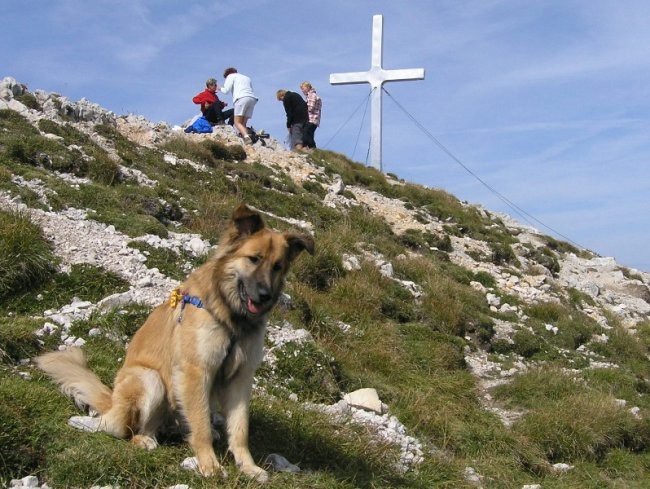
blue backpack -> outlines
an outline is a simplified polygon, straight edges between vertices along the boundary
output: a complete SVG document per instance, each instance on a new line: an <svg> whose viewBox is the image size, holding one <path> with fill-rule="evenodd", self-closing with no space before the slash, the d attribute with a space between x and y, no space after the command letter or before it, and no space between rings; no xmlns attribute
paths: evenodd
<svg viewBox="0 0 650 489"><path fill-rule="evenodd" d="M202 116L197 119L194 123L187 127L184 131L186 133L212 133L213 130L211 125L206 118Z"/></svg>

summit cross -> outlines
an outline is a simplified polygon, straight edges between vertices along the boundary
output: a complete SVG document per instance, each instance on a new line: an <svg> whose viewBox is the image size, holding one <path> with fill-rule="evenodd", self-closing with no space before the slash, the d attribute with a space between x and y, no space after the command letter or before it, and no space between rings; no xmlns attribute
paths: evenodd
<svg viewBox="0 0 650 489"><path fill-rule="evenodd" d="M347 84L369 83L371 87L371 128L370 161L371 165L382 171L382 98L383 92L382 87L385 82L419 80L424 79L425 73L424 68L386 70L382 68L383 60L383 15L373 15L371 69L365 72L354 72L330 74L330 85Z"/></svg>

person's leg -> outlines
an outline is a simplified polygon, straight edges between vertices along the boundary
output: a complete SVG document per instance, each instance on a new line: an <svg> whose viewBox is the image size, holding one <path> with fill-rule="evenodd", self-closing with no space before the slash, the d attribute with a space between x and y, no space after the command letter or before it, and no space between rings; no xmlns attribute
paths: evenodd
<svg viewBox="0 0 650 489"><path fill-rule="evenodd" d="M311 148L315 148L316 146L314 139L314 134L317 126L312 123L307 123L305 128L304 143L306 147Z"/></svg>
<svg viewBox="0 0 650 489"><path fill-rule="evenodd" d="M254 106L257 100L251 97L243 97L235 102L234 113L235 120L234 125L237 129L244 140L245 143L252 144L252 141L250 137L246 126L248 121L252 115Z"/></svg>
<svg viewBox="0 0 650 489"><path fill-rule="evenodd" d="M297 124L293 124L290 131L291 135L291 143L292 149L298 150L302 150L304 145L303 140L303 124L299 123Z"/></svg>
<svg viewBox="0 0 650 489"><path fill-rule="evenodd" d="M233 126L234 122L234 110L233 108L222 111L222 112L224 120L226 120L227 124Z"/></svg>
<svg viewBox="0 0 650 489"><path fill-rule="evenodd" d="M239 116L235 115L234 118L234 127L237 129L241 136L246 141L247 137L250 141L250 139L247 133L246 124L245 126L246 118L243 116Z"/></svg>
<svg viewBox="0 0 650 489"><path fill-rule="evenodd" d="M219 120L219 115L217 111L215 105L217 104L212 104L203 112L203 116L212 124L217 124Z"/></svg>

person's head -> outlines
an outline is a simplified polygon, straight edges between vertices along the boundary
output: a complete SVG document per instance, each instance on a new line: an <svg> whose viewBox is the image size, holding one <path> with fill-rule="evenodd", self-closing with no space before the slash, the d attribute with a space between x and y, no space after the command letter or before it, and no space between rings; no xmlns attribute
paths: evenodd
<svg viewBox="0 0 650 489"><path fill-rule="evenodd" d="M224 79L228 77L230 74L237 73L237 69L233 67L226 68L223 74Z"/></svg>
<svg viewBox="0 0 650 489"><path fill-rule="evenodd" d="M276 97L278 101L282 101L284 99L285 95L287 92L287 90L281 89L276 92Z"/></svg>
<svg viewBox="0 0 650 489"><path fill-rule="evenodd" d="M301 91L302 91L304 95L307 95L313 88L310 82L306 81L305 81L300 84Z"/></svg>
<svg viewBox="0 0 650 489"><path fill-rule="evenodd" d="M211 90L215 90L217 86L217 82L216 79L212 78L208 78L206 82L206 87Z"/></svg>

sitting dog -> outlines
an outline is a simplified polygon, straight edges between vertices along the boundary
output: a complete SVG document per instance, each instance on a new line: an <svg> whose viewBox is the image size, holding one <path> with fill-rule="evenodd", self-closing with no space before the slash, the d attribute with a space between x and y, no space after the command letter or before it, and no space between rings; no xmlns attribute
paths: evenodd
<svg viewBox="0 0 650 489"><path fill-rule="evenodd" d="M157 446L156 434L171 417L179 415L189 429L188 441L197 458L199 471L206 477L223 471L214 452L210 418L219 410L225 419L229 449L242 473L261 482L268 480L268 474L255 464L248 448L249 404L254 374L263 356L266 317L281 293L290 264L304 249L313 254L315 245L311 236L293 233L279 233L266 228L260 214L241 204L234 212L230 225L214 255L203 265L194 271L172 295L169 301L155 308L132 339L123 365L117 374L112 392L87 366L83 352L77 348L45 354L37 358L37 365L59 384L64 393L73 397L78 404L88 405L101 415L90 419L96 424L91 431L101 430L120 438L131 437L131 443L150 450Z"/></svg>

